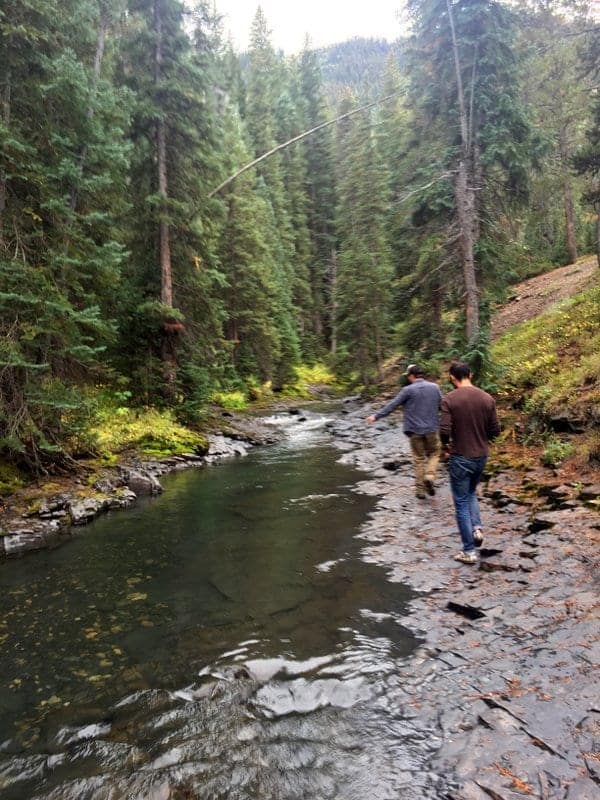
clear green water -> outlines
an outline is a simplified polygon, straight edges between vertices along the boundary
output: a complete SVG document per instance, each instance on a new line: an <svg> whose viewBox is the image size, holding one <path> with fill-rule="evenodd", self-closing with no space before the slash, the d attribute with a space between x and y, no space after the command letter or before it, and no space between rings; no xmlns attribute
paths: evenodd
<svg viewBox="0 0 600 800"><path fill-rule="evenodd" d="M359 475L336 462L339 452L327 447L316 417L282 444L253 451L248 457L211 468L183 472L163 478L164 495L103 518L77 533L62 549L0 564L0 797L110 798L164 796L265 799L307 797L358 797L362 780L372 784L371 752L384 751L381 798L407 769L406 734L394 735L394 726L403 725L393 705L393 689L401 662L416 644L399 622L409 595L401 585L388 583L382 570L361 561L357 532L373 504L371 499L351 490ZM396 749L403 758L383 767Z"/></svg>

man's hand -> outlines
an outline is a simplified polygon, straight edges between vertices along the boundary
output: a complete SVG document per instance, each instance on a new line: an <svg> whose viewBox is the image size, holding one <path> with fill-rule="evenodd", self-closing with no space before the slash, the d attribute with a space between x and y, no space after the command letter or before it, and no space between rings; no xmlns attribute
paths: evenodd
<svg viewBox="0 0 600 800"><path fill-rule="evenodd" d="M376 421L376 417L375 415L371 415L366 418L366 422L370 424L375 422Z"/></svg>

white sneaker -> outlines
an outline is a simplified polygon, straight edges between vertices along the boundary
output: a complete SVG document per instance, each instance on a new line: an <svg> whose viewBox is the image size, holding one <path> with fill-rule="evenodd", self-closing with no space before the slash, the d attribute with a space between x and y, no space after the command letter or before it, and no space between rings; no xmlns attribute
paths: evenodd
<svg viewBox="0 0 600 800"><path fill-rule="evenodd" d="M466 553L462 551L457 554L453 559L466 564L474 564L478 563L478 559L476 554L473 552Z"/></svg>

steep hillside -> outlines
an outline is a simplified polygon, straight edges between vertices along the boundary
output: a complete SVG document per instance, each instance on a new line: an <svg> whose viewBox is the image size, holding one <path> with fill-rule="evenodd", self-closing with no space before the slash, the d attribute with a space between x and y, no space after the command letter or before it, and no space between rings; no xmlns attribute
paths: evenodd
<svg viewBox="0 0 600 800"><path fill-rule="evenodd" d="M537 316L558 301L576 294L597 281L600 272L596 257L586 257L576 262L534 277L514 286L508 303L496 311L492 321L492 340L495 340L512 326Z"/></svg>
<svg viewBox="0 0 600 800"><path fill-rule="evenodd" d="M566 483L575 485L587 474L600 481L600 311L600 273L595 259L583 259L577 263L528 280L514 287L514 299L498 312L493 322L495 340L492 346L492 358L496 368L497 391L503 415L504 433L497 452L501 463L515 467L518 463L527 470L543 463Z"/></svg>

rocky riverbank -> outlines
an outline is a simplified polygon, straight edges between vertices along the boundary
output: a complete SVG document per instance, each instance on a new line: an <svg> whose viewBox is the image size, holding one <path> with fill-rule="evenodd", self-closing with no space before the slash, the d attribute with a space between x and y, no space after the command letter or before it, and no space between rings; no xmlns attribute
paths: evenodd
<svg viewBox="0 0 600 800"><path fill-rule="evenodd" d="M598 609L598 545L600 538L600 515L583 501L597 499L598 486L576 487L581 500L573 500L573 487L553 485L549 471L539 492L532 495L531 484L542 475L528 475L525 486L517 474L499 474L482 487L484 541L478 566L460 565L452 559L460 548L445 469L441 467L436 496L425 501L415 499L409 448L394 417L367 427L363 421L370 409L356 406L330 428L336 444L345 451L343 460L371 474L358 488L379 498L376 510L364 527L365 557L389 569L390 580L403 582L421 593L404 623L423 639L423 646L407 662L398 702L412 724L437 746L426 781L428 797L451 800L516 800L525 796L545 800L598 800L600 796L600 704L598 690L600 643Z"/></svg>
<svg viewBox="0 0 600 800"><path fill-rule="evenodd" d="M190 468L201 468L217 464L224 459L245 456L252 446L275 442L281 435L276 426L258 417L236 418L227 414L222 428L208 435L208 451L203 454L190 453L159 459L143 459L137 456L130 456L114 467L102 469L82 464L80 474L31 486L9 498L0 515L0 558L19 556L32 551L59 546L67 541L83 526L102 514L130 507L142 496L159 494L163 491L159 480L164 474Z"/></svg>

